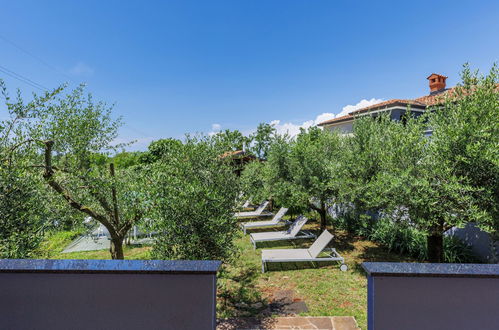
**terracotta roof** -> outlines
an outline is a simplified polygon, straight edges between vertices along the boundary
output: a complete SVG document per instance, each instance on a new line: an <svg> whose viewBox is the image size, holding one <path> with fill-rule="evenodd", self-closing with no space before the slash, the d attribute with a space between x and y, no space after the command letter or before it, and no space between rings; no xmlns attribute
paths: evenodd
<svg viewBox="0 0 499 330"><path fill-rule="evenodd" d="M363 108L354 111L350 114L358 114L366 112L373 110L391 107L396 106L405 106L409 105L419 107L425 107L426 105L422 103L415 100L407 99L394 99L386 101L376 104Z"/></svg>
<svg viewBox="0 0 499 330"><path fill-rule="evenodd" d="M219 156L221 157L219 158L225 158L231 156L240 156L245 155L245 151L243 150L237 150L235 151L228 151Z"/></svg>
<svg viewBox="0 0 499 330"><path fill-rule="evenodd" d="M333 123L346 121L353 120L353 116L349 114L346 115L332 119L319 123L318 126L321 126Z"/></svg>
<svg viewBox="0 0 499 330"><path fill-rule="evenodd" d="M446 95L453 92L454 88L449 88L439 92L424 96L414 99L393 99L375 104L373 105L356 110L347 115L336 118L322 122L317 126L322 126L341 122L353 120L355 115L368 112L374 110L393 107L398 106L407 107L409 104L411 107L424 108L435 105L441 102L441 99Z"/></svg>
<svg viewBox="0 0 499 330"><path fill-rule="evenodd" d="M451 96L454 92L454 87L450 88L438 93L432 93L432 94L417 98L414 100L424 104L427 106L432 106L441 103L443 97L447 96Z"/></svg>
<svg viewBox="0 0 499 330"><path fill-rule="evenodd" d="M235 151L228 151L220 155L219 157L222 159L229 157L236 158L240 158L255 159L257 158L253 155L249 154L243 150L237 150Z"/></svg>
<svg viewBox="0 0 499 330"><path fill-rule="evenodd" d="M437 76L441 77L448 78L448 77L441 74L433 73L429 75L426 79L428 79L433 76Z"/></svg>

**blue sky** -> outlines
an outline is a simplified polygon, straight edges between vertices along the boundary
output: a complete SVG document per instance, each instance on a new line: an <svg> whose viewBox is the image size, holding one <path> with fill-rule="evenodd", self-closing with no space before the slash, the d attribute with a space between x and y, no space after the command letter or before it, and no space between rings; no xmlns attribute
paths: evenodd
<svg viewBox="0 0 499 330"><path fill-rule="evenodd" d="M119 134L122 140L138 139L135 149L144 149L151 140L166 137L181 137L188 132L208 132L219 129L237 129L250 133L260 122L279 121L278 128L295 130L302 125L308 125L342 112L345 107L394 98L413 98L429 93L426 78L432 71L449 76L448 85L457 84L462 63L467 62L484 72L499 59L499 1L332 1L253 0L209 1L86 1L1 1L0 20L0 67L16 73L49 88L68 81L72 86L84 81L96 98L115 104L115 113L124 117L125 125ZM10 87L19 87L27 93L35 89L0 72Z"/></svg>

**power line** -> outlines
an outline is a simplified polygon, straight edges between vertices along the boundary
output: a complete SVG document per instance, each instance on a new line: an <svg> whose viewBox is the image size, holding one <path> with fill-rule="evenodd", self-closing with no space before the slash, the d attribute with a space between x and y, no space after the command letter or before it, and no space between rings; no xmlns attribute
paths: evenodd
<svg viewBox="0 0 499 330"><path fill-rule="evenodd" d="M143 132L133 127L128 124L125 123L123 127L133 132L143 136L143 137L148 138L151 136L147 134L146 134Z"/></svg>
<svg viewBox="0 0 499 330"><path fill-rule="evenodd" d="M10 40L4 36L0 34L0 39L14 47L20 51L31 57L35 59L42 64L53 71L67 78L70 82L76 83L71 77L66 74L42 59L40 57L25 49L16 43ZM4 67L0 66L0 71L37 89L42 90L49 90L49 89L40 84L37 83L28 78L14 72ZM134 132L145 137L149 137L149 135L142 132L134 128L127 124L125 124L125 127Z"/></svg>
<svg viewBox="0 0 499 330"><path fill-rule="evenodd" d="M38 56L25 49L12 41L1 35L0 34L0 39L1 39L12 46L29 56L35 59L41 63L48 68L52 70L57 73L62 75L71 81L74 82L71 77L66 74L50 64Z"/></svg>
<svg viewBox="0 0 499 330"><path fill-rule="evenodd" d="M49 90L49 89L42 85L38 83L37 83L30 79L19 74L0 65L0 72L2 72L8 75L13 78L14 78L31 86L35 88L43 91L45 90Z"/></svg>

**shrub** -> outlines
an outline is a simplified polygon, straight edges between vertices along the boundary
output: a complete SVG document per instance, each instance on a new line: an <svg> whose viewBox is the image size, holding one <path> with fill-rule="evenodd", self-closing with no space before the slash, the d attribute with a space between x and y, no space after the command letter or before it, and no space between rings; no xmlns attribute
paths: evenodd
<svg viewBox="0 0 499 330"><path fill-rule="evenodd" d="M233 214L239 189L238 180L232 168L228 162L220 158L220 149L213 147L207 140L188 139L182 147L176 148L165 157L152 165L150 178L151 182L151 199L154 203L151 216L155 230L161 233L156 239L153 248L152 254L154 258L165 259L210 259L227 260L231 258L236 250L234 239L238 232L237 222Z"/></svg>
<svg viewBox="0 0 499 330"><path fill-rule="evenodd" d="M376 220L366 215L359 216L364 220L362 221L350 213L336 219L336 225L341 228L355 235L363 236L374 242L376 242L387 248L389 251L409 256L421 261L427 260L428 253L426 241L426 235L423 231L415 229L408 224L395 222L387 218ZM477 262L478 260L469 246L457 238L450 236L444 236L444 262L455 263L464 263Z"/></svg>

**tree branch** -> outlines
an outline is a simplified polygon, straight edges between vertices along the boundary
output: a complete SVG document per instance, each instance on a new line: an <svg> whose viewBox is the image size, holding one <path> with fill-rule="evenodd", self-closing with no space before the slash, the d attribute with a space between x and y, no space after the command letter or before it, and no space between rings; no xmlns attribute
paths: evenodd
<svg viewBox="0 0 499 330"><path fill-rule="evenodd" d="M110 163L110 173L113 181L112 184L112 195L114 214L114 220L115 224L119 224L120 223L119 214L118 203L117 198L117 194L114 179L115 181L115 172L114 163Z"/></svg>
<svg viewBox="0 0 499 330"><path fill-rule="evenodd" d="M74 199L66 188L65 188L59 183L54 179L54 170L52 164L52 149L54 142L52 141L45 141L45 152L44 156L45 162L45 171L43 175L44 178L51 188L52 188L64 198L69 204L73 208L90 216L104 225L106 228L111 229L110 233L115 230L115 227L108 221L106 217L85 206Z"/></svg>

